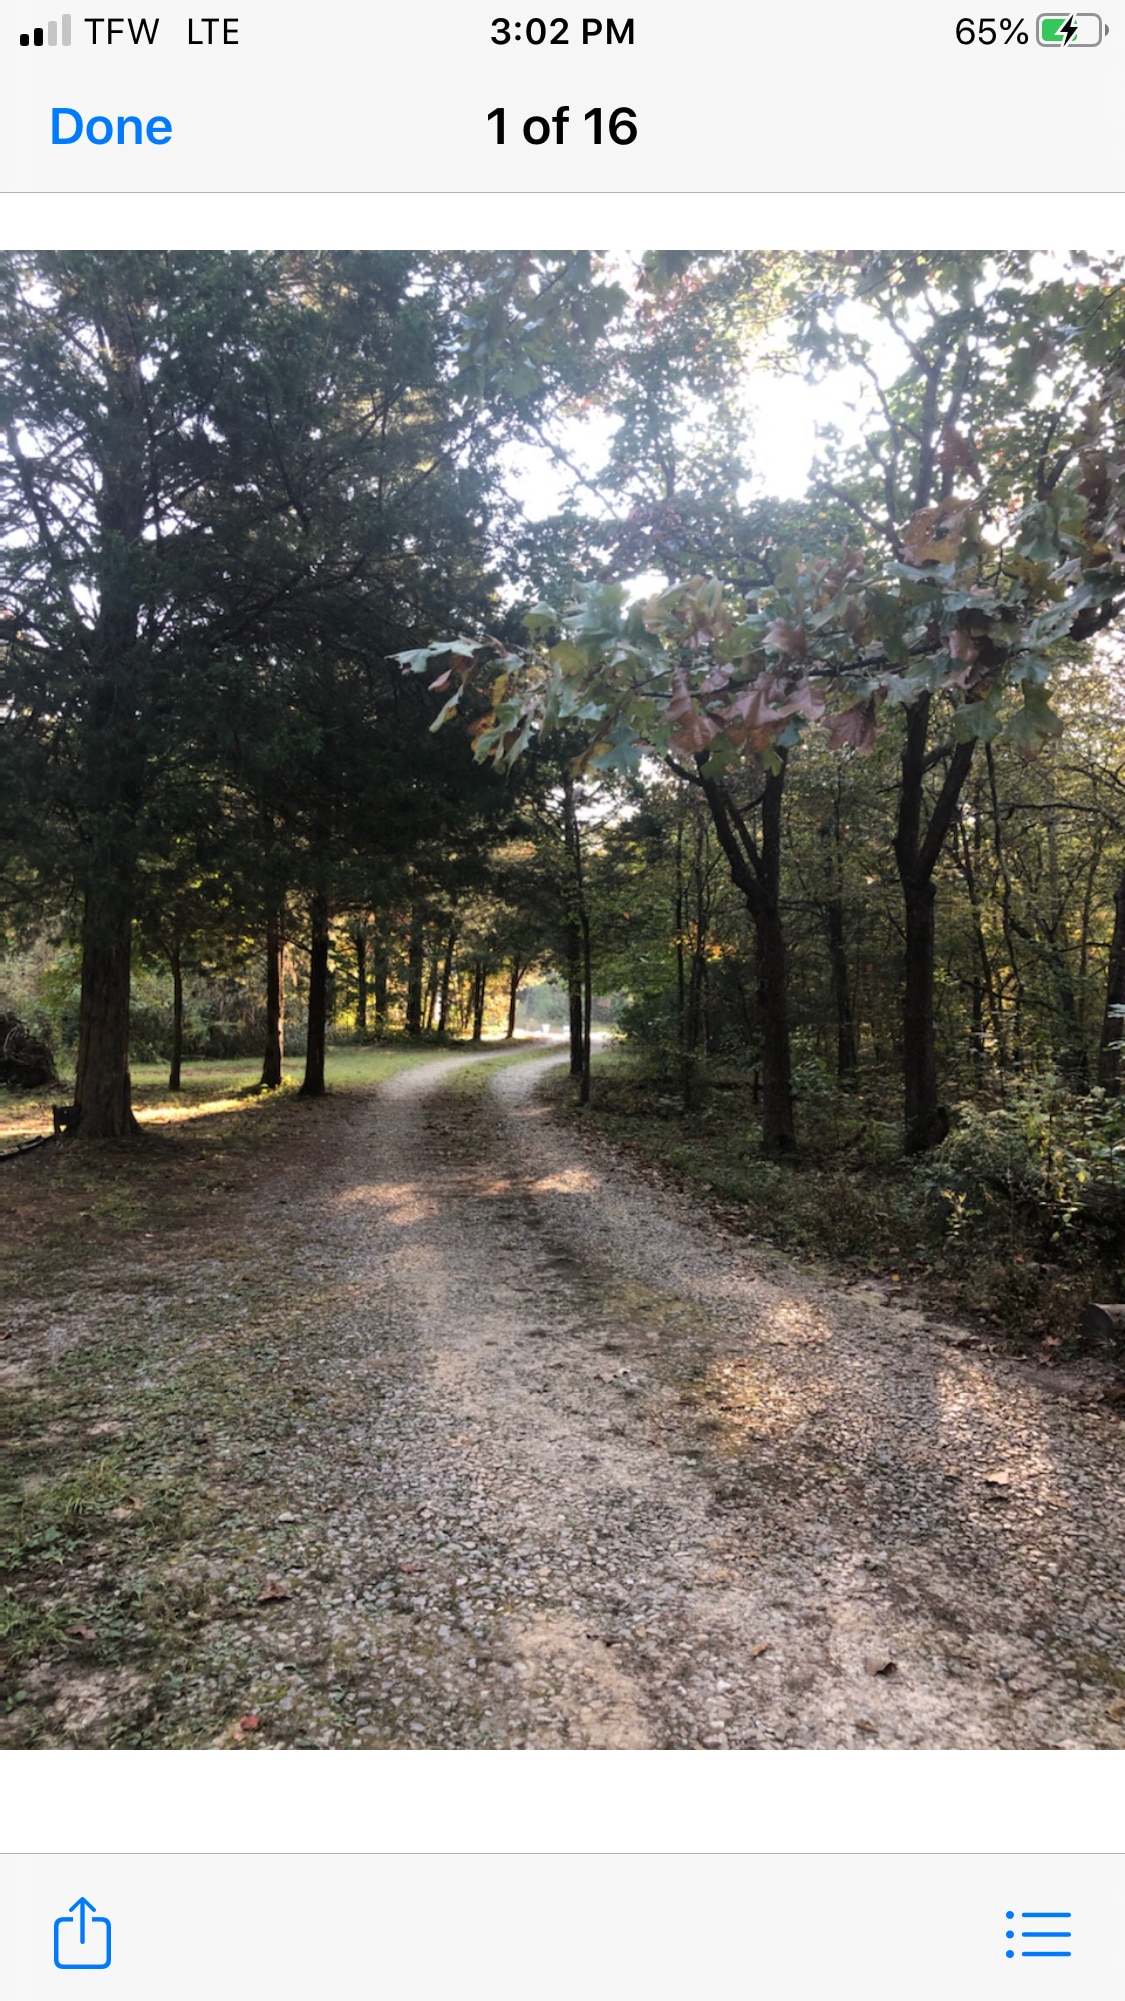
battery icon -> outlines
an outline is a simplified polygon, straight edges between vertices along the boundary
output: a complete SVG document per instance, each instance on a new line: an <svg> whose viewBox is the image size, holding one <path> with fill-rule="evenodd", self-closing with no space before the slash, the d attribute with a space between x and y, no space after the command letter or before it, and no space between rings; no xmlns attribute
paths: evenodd
<svg viewBox="0 0 1125 2001"><path fill-rule="evenodd" d="M1099 14L1085 12L1044 14L1037 17L1037 40L1039 44L1051 47L1094 47L1101 43L1104 33L1103 21Z"/></svg>

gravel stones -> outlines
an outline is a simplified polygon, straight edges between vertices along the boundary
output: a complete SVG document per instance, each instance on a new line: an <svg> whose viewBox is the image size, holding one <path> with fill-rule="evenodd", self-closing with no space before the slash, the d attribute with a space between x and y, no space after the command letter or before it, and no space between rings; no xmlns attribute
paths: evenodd
<svg viewBox="0 0 1125 2001"><path fill-rule="evenodd" d="M282 1206L258 1187L231 1204L222 1252L159 1294L143 1273L115 1283L118 1324L144 1323L144 1395L191 1398L193 1454L179 1533L130 1588L181 1608L147 1661L147 1703L130 1679L119 1742L144 1712L147 1743L258 1746L807 1747L1125 1745L1125 1604L1119 1419L1075 1404L1021 1361L960 1346L957 1330L764 1256L637 1171L595 1134L551 1117L536 1092L554 1056L510 1063L455 1056L405 1071L374 1094L323 1106L319 1144L289 1166ZM80 1705L96 1735L83 1737L40 1706L36 1742L113 1741L110 1683Z"/></svg>

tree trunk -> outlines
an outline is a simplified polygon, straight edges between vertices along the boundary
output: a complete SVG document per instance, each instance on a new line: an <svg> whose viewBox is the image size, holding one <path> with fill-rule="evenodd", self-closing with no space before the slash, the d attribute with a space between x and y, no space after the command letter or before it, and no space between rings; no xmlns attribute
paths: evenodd
<svg viewBox="0 0 1125 2001"><path fill-rule="evenodd" d="M591 930L588 913L584 903L581 913L582 955L582 1061L580 1079L579 1101L583 1106L589 1102L591 1087L592 964Z"/></svg>
<svg viewBox="0 0 1125 2001"><path fill-rule="evenodd" d="M425 1029L427 1034L431 1033L435 1027L439 1000L441 965L440 940L436 937L430 959L429 973L426 985L425 1018Z"/></svg>
<svg viewBox="0 0 1125 2001"><path fill-rule="evenodd" d="M386 940L380 927L376 931L373 947L374 1028L376 1038L381 1039L386 1033L389 995L389 956Z"/></svg>
<svg viewBox="0 0 1125 2001"><path fill-rule="evenodd" d="M169 1092L179 1092L182 1087L181 1079L184 1015L184 993L181 949L178 943L170 953L173 987L172 1044L168 1088Z"/></svg>
<svg viewBox="0 0 1125 2001"><path fill-rule="evenodd" d="M114 888L91 887L86 894L81 937L82 969L75 1103L76 1115L69 1130L85 1139L121 1138L139 1131L131 1106L131 1083L128 1062L131 943L131 912Z"/></svg>
<svg viewBox="0 0 1125 2001"><path fill-rule="evenodd" d="M792 1091L787 976L787 955L783 924L778 906L772 902L757 913L753 913L757 950L759 1024L762 1040L762 1144L765 1154L785 1156L794 1153L796 1144Z"/></svg>
<svg viewBox="0 0 1125 2001"><path fill-rule="evenodd" d="M920 1153L941 1142L948 1130L948 1116L938 1102L938 1092L934 1004L935 930L935 892L932 880L904 882L905 946L903 1009L903 1063L905 1147L908 1153Z"/></svg>
<svg viewBox="0 0 1125 2001"><path fill-rule="evenodd" d="M421 903L412 904L409 933L405 1027L408 1036L418 1038L422 1033L425 930L425 916Z"/></svg>
<svg viewBox="0 0 1125 2001"><path fill-rule="evenodd" d="M104 416L98 479L91 478L99 554L93 592L100 603L90 651L90 676L82 675L84 718L81 730L79 815L92 829L83 885L82 968L74 1119L69 1128L83 1139L121 1138L136 1133L128 1059L132 916L135 902L137 820L148 786L145 707L137 568L150 499L156 500L146 416L147 397L137 327L111 280L99 281L98 365L104 369Z"/></svg>
<svg viewBox="0 0 1125 2001"><path fill-rule="evenodd" d="M584 1105L589 1102L590 1080L592 985L592 958L589 916L586 903L582 844L573 777L567 769L563 784L564 812L564 843L571 864L566 935L570 1040L570 1075L579 1082L579 1102Z"/></svg>
<svg viewBox="0 0 1125 2001"><path fill-rule="evenodd" d="M1121 1045L1125 1035L1125 872L1118 881L1114 897L1114 925L1109 954L1105 1004L1098 1059L1098 1082L1110 1097L1120 1096L1122 1078Z"/></svg>
<svg viewBox="0 0 1125 2001"><path fill-rule="evenodd" d="M942 784L924 827L923 820L930 697L922 694L907 710L894 848L904 905L905 957L902 1018L904 1109L904 1146L907 1153L919 1153L939 1144L948 1131L948 1116L938 1099L935 1011L935 902L934 873L972 762L974 738L956 744L949 756Z"/></svg>
<svg viewBox="0 0 1125 2001"><path fill-rule="evenodd" d="M352 935L356 958L357 996L356 1007L356 1032L359 1037L366 1037L368 1022L368 963L366 930L359 926Z"/></svg>
<svg viewBox="0 0 1125 2001"><path fill-rule="evenodd" d="M836 778L831 819L824 827L823 836L828 847L827 864L831 892L823 903L836 1035L836 1069L838 1082L846 1088L855 1084L858 1068L858 1053L853 995L848 962L844 896L845 890L844 833L842 823L841 779Z"/></svg>
<svg viewBox="0 0 1125 2001"><path fill-rule="evenodd" d="M456 927L451 926L446 937L440 984L438 1025L440 1034L447 1035L449 1028L450 997L454 958L457 934Z"/></svg>
<svg viewBox="0 0 1125 2001"><path fill-rule="evenodd" d="M487 994L487 981L488 975L487 962L479 958L475 963L473 977L472 1018L472 1040L475 1045L482 1041L484 1016Z"/></svg>
<svg viewBox="0 0 1125 2001"><path fill-rule="evenodd" d="M300 1095L315 1096L324 1095L330 936L330 914L327 896L318 891L310 900L311 941L308 998L308 1022L305 1071Z"/></svg>
<svg viewBox="0 0 1125 2001"><path fill-rule="evenodd" d="M571 1078L580 1081L583 1073L583 1025L581 932L576 919L568 919L565 934L565 952L568 1004L569 1047L570 1054L569 1071Z"/></svg>
<svg viewBox="0 0 1125 2001"><path fill-rule="evenodd" d="M278 1089L283 1081L284 1032L283 939L282 909L276 906L270 908L267 914L266 947L266 1039L262 1073L260 1083L262 1089Z"/></svg>
<svg viewBox="0 0 1125 2001"><path fill-rule="evenodd" d="M508 990L508 1004L506 1034L505 1039L509 1042L514 1041L516 1030L516 1020L520 985L522 977L522 968L518 959L513 959L509 967Z"/></svg>
<svg viewBox="0 0 1125 2001"><path fill-rule="evenodd" d="M732 881L742 894L755 929L761 1068L762 1148L767 1156L786 1157L797 1151L793 1106L787 975L787 955L780 901L781 829L786 757L779 752L779 768L766 774L761 805L761 837L759 842L719 781L704 776L702 782L717 837L729 864Z"/></svg>

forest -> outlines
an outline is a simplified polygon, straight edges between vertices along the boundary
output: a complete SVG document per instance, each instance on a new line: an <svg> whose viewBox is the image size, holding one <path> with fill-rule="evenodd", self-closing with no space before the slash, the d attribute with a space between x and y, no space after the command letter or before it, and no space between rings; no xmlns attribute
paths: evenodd
<svg viewBox="0 0 1125 2001"><path fill-rule="evenodd" d="M960 1319L956 1342L1056 1367L1089 1360L1113 1408L1125 1272L1125 259L1100 252L453 252L6 253L0 261L0 996L0 1171L11 1298L44 1297L122 1228L203 1249L196 1205L243 1172L279 1189L299 1170L328 1189L364 1092L383 1092L392 1127L418 1065L473 1057L478 1080L554 1051L534 1090L559 1127L746 1241ZM40 1661L52 1624L48 1535L79 1536L70 1500L21 1546L37 1609L22 1658ZM171 1742L168 1695L156 1719L92 1741ZM573 1165L525 1185L582 1191Z"/></svg>
<svg viewBox="0 0 1125 2001"><path fill-rule="evenodd" d="M129 1055L168 1062L171 1091L192 1056L260 1053L264 1089L282 1084L286 1024L306 1095L324 1090L326 1048L340 1038L513 1036L521 992L568 1025L579 1097L589 1098L592 1003L688 1117L725 1086L727 1115L774 1160L822 1149L876 1120L891 1155L943 1155L929 1184L956 1230L999 1193L1042 1214L1047 1242L1081 1218L1101 1253L1116 1236L1125 927L1119 614L1122 610L1122 290L1111 258L988 255L159 255L7 256L3 269L2 908L8 1063L40 1038L76 1073L66 1131L93 1140L132 1132ZM800 498L772 498L755 467L754 399L794 376L835 388ZM530 474L553 505L532 517L512 491Z"/></svg>

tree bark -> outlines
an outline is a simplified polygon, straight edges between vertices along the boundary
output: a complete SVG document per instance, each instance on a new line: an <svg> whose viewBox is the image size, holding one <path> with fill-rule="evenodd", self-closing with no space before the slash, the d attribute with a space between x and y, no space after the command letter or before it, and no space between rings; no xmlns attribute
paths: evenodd
<svg viewBox="0 0 1125 2001"><path fill-rule="evenodd" d="M581 933L576 919L568 918L565 932L565 954L568 1001L569 1051L569 1073L572 1079L580 1081L583 1075L583 1029Z"/></svg>
<svg viewBox="0 0 1125 2001"><path fill-rule="evenodd" d="M904 904L905 955L902 1012L904 1112L904 1146L907 1153L921 1153L940 1143L948 1131L948 1116L938 1097L935 1009L935 892L933 876L973 759L974 739L956 744L949 756L940 790L924 827L923 817L930 696L922 695L907 710L894 850Z"/></svg>
<svg viewBox="0 0 1125 2001"><path fill-rule="evenodd" d="M184 1019L184 992L181 948L178 943L170 952L173 987L172 1043L168 1086L169 1092L179 1092L182 1087L181 1079Z"/></svg>
<svg viewBox="0 0 1125 2001"><path fill-rule="evenodd" d="M308 1022L305 1071L300 1095L317 1096L325 1094L325 1067L330 937L330 915L327 895L317 891L310 900L311 943L308 1000Z"/></svg>
<svg viewBox="0 0 1125 2001"><path fill-rule="evenodd" d="M908 1153L922 1152L939 1143L948 1131L948 1116L938 1102L938 1089L934 1009L935 925L935 890L931 880L916 881L912 878L904 882L905 950L903 1005L903 1070L905 1145Z"/></svg>
<svg viewBox="0 0 1125 2001"><path fill-rule="evenodd" d="M515 1036L519 991L522 975L522 967L518 959L513 959L509 967L508 986L508 1004L506 1034L505 1039L509 1042L513 1041Z"/></svg>
<svg viewBox="0 0 1125 2001"><path fill-rule="evenodd" d="M831 890L823 904L836 1032L836 1069L838 1082L846 1088L855 1084L858 1068L858 1052L853 995L848 963L844 897L845 885L840 783L838 778L834 791L831 823L824 828L824 837L829 846L828 865Z"/></svg>
<svg viewBox="0 0 1125 2001"><path fill-rule="evenodd" d="M267 914L266 951L266 1041L260 1085L265 1089L279 1089L283 1079L284 1034L283 935L282 910L274 905Z"/></svg>
<svg viewBox="0 0 1125 2001"><path fill-rule="evenodd" d="M425 1015L425 1029L428 1034L432 1032L436 1024L440 988L441 966L441 954L440 939L435 935L434 945L430 957L429 971L426 986Z"/></svg>
<svg viewBox="0 0 1125 2001"><path fill-rule="evenodd" d="M448 1035L449 1026L450 996L457 934L456 927L451 926L446 937L440 984L438 1029L441 1035Z"/></svg>
<svg viewBox="0 0 1125 2001"><path fill-rule="evenodd" d="M135 331L126 305L107 295L99 341L109 422L95 500L101 553L97 583L99 607L91 648L92 673L82 736L83 813L95 831L86 859L82 932L82 970L75 1102L77 1111L70 1129L85 1139L120 1138L138 1131L132 1110L128 1056L132 917L135 904L135 832L147 782L145 738L137 719L144 706L142 659L139 648L140 602L133 573L135 554L143 538L150 491L144 384Z"/></svg>
<svg viewBox="0 0 1125 2001"><path fill-rule="evenodd" d="M475 1045L482 1041L485 1006L486 1006L488 970L486 961L481 957L475 961L473 977L472 1016L472 1040Z"/></svg>
<svg viewBox="0 0 1125 2001"><path fill-rule="evenodd" d="M352 934L356 958L357 996L356 1007L356 1030L358 1036L366 1036L368 1021L368 970L367 937L365 929L359 925Z"/></svg>
<svg viewBox="0 0 1125 2001"><path fill-rule="evenodd" d="M386 1033L389 997L389 955L386 940L380 927L376 931L373 947L374 1027L376 1039L381 1039Z"/></svg>
<svg viewBox="0 0 1125 2001"><path fill-rule="evenodd" d="M131 1082L128 1061L132 915L115 883L107 887L91 886L85 898L81 938L82 968L75 1102L76 1115L69 1130L85 1139L122 1138L139 1131L131 1106Z"/></svg>
<svg viewBox="0 0 1125 2001"><path fill-rule="evenodd" d="M785 753L779 753L778 769L765 775L761 805L761 839L756 841L746 821L718 780L701 776L717 837L729 865L732 882L743 896L755 930L761 1068L762 1148L768 1156L783 1157L795 1154L797 1144L793 1105L787 974L787 951L780 902L781 820L786 764Z"/></svg>
<svg viewBox="0 0 1125 2001"><path fill-rule="evenodd" d="M592 958L590 922L585 895L585 882L581 834L573 777L567 769L563 785L564 813L564 841L571 867L566 938L570 1039L570 1075L579 1083L579 1104L589 1103L591 1071Z"/></svg>
<svg viewBox="0 0 1125 2001"><path fill-rule="evenodd" d="M1109 954L1105 1003L1098 1058L1098 1082L1110 1097L1120 1096L1122 1080L1121 1046L1125 1033L1125 871L1117 882L1114 898L1114 925Z"/></svg>
<svg viewBox="0 0 1125 2001"><path fill-rule="evenodd" d="M418 1038L422 1033L425 927L425 917L422 905L415 901L411 909L408 958L405 1028L408 1036Z"/></svg>

